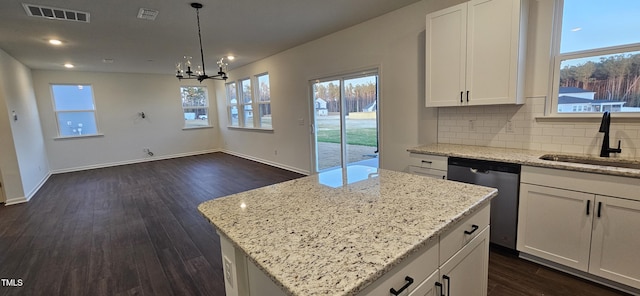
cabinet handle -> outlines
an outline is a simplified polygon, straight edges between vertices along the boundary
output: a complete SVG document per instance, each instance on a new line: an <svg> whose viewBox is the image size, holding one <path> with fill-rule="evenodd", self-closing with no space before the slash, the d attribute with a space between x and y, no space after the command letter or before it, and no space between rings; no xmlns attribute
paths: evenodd
<svg viewBox="0 0 640 296"><path fill-rule="evenodd" d="M472 226L472 230L470 231L465 230L464 233L468 235L470 235L474 233L474 232L478 230L479 226L474 224Z"/></svg>
<svg viewBox="0 0 640 296"><path fill-rule="evenodd" d="M436 289L436 293L438 292L438 288L440 288L440 293L435 295L438 296L445 296L443 287L442 283L438 282L436 282L435 285Z"/></svg>
<svg viewBox="0 0 640 296"><path fill-rule="evenodd" d="M422 160L420 161L423 163L428 164L432 164L432 161Z"/></svg>
<svg viewBox="0 0 640 296"><path fill-rule="evenodd" d="M601 214L602 202L598 202L598 204L597 217L600 218L601 216Z"/></svg>
<svg viewBox="0 0 640 296"><path fill-rule="evenodd" d="M390 293L396 296L400 295L403 291L409 287L414 281L412 277L407 276L406 275L405 280L407 283L398 290L397 291L393 288L390 289Z"/></svg>
<svg viewBox="0 0 640 296"><path fill-rule="evenodd" d="M470 91L467 91L466 94L466 101L469 102L469 95Z"/></svg>
<svg viewBox="0 0 640 296"><path fill-rule="evenodd" d="M450 296L450 277L446 275L442 275L443 281L447 281L446 285L447 287L447 294L445 295ZM441 295L444 296L444 295L445 294Z"/></svg>
<svg viewBox="0 0 640 296"><path fill-rule="evenodd" d="M587 200L586 213L587 216L591 215L590 214L590 200Z"/></svg>
<svg viewBox="0 0 640 296"><path fill-rule="evenodd" d="M463 103L463 91L461 91L460 94L460 103Z"/></svg>

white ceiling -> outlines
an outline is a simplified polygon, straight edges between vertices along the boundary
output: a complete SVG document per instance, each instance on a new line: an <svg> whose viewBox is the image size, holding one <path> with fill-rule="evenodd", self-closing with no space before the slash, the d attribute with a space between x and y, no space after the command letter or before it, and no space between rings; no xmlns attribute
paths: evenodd
<svg viewBox="0 0 640 296"><path fill-rule="evenodd" d="M147 73L173 73L176 63L185 55L193 56L195 61L200 59L197 35L196 12L190 5L190 0L0 0L0 48L32 69L64 69L63 64L69 62L77 65L74 70L85 71ZM216 59L232 53L237 59L228 65L231 69L241 66L411 4L421 0L200 0L204 6L200 11L205 62L209 70L215 68ZM90 23L73 22L31 17L26 14L22 3L89 12ZM139 8L148 8L160 11L155 21L137 19ZM51 37L65 42L62 46L55 47L46 43ZM103 63L103 59L114 59L112 64Z"/></svg>

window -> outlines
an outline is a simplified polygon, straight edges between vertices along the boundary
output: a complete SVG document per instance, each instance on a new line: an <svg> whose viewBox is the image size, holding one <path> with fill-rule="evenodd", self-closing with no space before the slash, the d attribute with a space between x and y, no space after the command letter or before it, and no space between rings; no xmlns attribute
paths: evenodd
<svg viewBox="0 0 640 296"><path fill-rule="evenodd" d="M268 130L272 129L272 122L269 73L263 73L250 78L241 79L236 82L231 82L226 84L227 101L227 111L229 119L229 127L251 128L264 129ZM253 112L260 112L255 114L255 117Z"/></svg>
<svg viewBox="0 0 640 296"><path fill-rule="evenodd" d="M227 112L229 120L229 125L239 127L238 113L238 109L237 90L235 82L231 82L226 84L227 102Z"/></svg>
<svg viewBox="0 0 640 296"><path fill-rule="evenodd" d="M241 95L240 110L242 110L242 114L241 118L243 127L254 127L253 120L252 97L251 79L245 79L240 81L240 91Z"/></svg>
<svg viewBox="0 0 640 296"><path fill-rule="evenodd" d="M183 112L185 123L184 127L189 128L206 127L210 126L209 119L209 106L206 87L198 86L184 86L180 88Z"/></svg>
<svg viewBox="0 0 640 296"><path fill-rule="evenodd" d="M640 19L636 16L640 8L640 1L634 0L591 1L575 0L558 0L559 21L555 25L556 38L555 42L554 83L552 92L553 108L552 113L565 114L584 112L640 112L640 36L636 32L640 25Z"/></svg>
<svg viewBox="0 0 640 296"><path fill-rule="evenodd" d="M262 74L256 76L257 84L257 98L258 108L260 112L259 117L259 126L262 128L272 128L271 115L270 92L269 74Z"/></svg>
<svg viewBox="0 0 640 296"><path fill-rule="evenodd" d="M98 131L95 116L95 107L92 88L92 85L51 85L52 92L59 134L60 137L71 137L97 135Z"/></svg>

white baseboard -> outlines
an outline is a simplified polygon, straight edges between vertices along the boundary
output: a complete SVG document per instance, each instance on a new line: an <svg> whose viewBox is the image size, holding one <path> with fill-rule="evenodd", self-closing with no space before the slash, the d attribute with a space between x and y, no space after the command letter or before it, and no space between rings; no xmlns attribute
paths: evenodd
<svg viewBox="0 0 640 296"><path fill-rule="evenodd" d="M204 154L212 153L222 151L219 149L211 149L209 150L205 150L193 152L183 153L168 155L148 157L147 158L130 160L110 163L106 163L79 167L60 169L56 170L52 170L51 173L54 174L73 172L95 169L102 168L118 166L153 161L169 159L185 157Z"/></svg>
<svg viewBox="0 0 640 296"><path fill-rule="evenodd" d="M310 175L309 171L293 167L278 163L262 159L252 156L228 150L222 150L222 152L228 154L243 158L261 163L269 165L275 167L295 172L305 175Z"/></svg>
<svg viewBox="0 0 640 296"><path fill-rule="evenodd" d="M46 174L46 175L38 184L26 197L26 201L29 201L40 189L46 182L50 177L52 175L50 172Z"/></svg>
<svg viewBox="0 0 640 296"><path fill-rule="evenodd" d="M15 198L11 198L6 200L5 202L5 206L13 205L18 204L25 203L29 200L25 197L19 197Z"/></svg>
<svg viewBox="0 0 640 296"><path fill-rule="evenodd" d="M20 197L8 199L5 202L5 206L19 204L28 202L40 189L46 182L49 178L51 175L51 173L47 173L44 177L38 184L35 188L31 190L31 192L24 197Z"/></svg>

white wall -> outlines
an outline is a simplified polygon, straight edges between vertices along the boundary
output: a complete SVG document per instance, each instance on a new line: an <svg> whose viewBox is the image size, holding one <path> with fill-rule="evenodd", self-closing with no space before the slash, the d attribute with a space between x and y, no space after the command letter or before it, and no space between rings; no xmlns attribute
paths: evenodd
<svg viewBox="0 0 640 296"><path fill-rule="evenodd" d="M530 1L530 12L529 16L525 95L527 97L525 105L511 105L497 106L440 108L438 119L438 142L447 143L541 150L569 153L599 154L603 134L598 132L600 119L562 120L539 119L544 116L545 101L549 91L551 52L551 41L554 1L550 0ZM611 156L640 157L640 123L633 119L629 120L617 118L614 113L611 122L611 146L617 145L617 140L621 140L622 153ZM513 132L506 131L507 121L512 122ZM473 120L475 130L469 130L469 120Z"/></svg>
<svg viewBox="0 0 640 296"><path fill-rule="evenodd" d="M24 201L32 197L48 176L49 166L42 134L41 125L34 92L31 70L0 49L0 138L0 169L6 195L7 204ZM13 110L18 117L18 121L13 119Z"/></svg>
<svg viewBox="0 0 640 296"><path fill-rule="evenodd" d="M137 74L34 70L33 75L37 100L43 126L43 132L52 172L60 172L121 164L215 151L219 147L219 134L216 127L210 128L183 130L184 122L179 91L181 85L199 85L197 81L181 82L171 75ZM55 83L72 84L92 84L96 109L96 118L99 130L105 136L67 139L58 139L57 123L53 109L50 85ZM202 84L208 87L212 115L217 114L214 86L214 82L206 81ZM147 146L155 155L151 158L142 151ZM139 112L145 112L145 120L138 116ZM211 119L216 124L216 119L213 115Z"/></svg>
<svg viewBox="0 0 640 296"><path fill-rule="evenodd" d="M266 72L270 75L273 124L274 131L270 133L226 128L227 120L225 112L224 89L218 89L221 130L225 143L225 149L231 152L305 172L311 172L310 97L309 80L378 67L380 78L380 141L381 167L396 170L405 170L409 162L407 148L436 140L436 110L424 108L424 55L426 2L419 2L369 21L291 49L246 66L231 71L229 76L235 80ZM298 118L304 119L304 125L299 125Z"/></svg>

